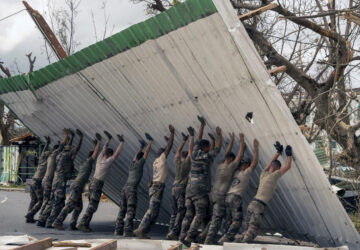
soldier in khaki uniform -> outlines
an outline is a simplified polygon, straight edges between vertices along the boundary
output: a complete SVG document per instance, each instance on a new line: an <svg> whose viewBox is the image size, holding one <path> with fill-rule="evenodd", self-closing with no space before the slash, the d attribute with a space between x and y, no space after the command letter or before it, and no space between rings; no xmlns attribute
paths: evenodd
<svg viewBox="0 0 360 250"><path fill-rule="evenodd" d="M267 203L271 200L275 193L278 181L282 175L283 175L291 168L292 154L292 150L291 146L287 146L285 151L287 156L287 159L284 167L281 167L281 163L277 158L281 155L283 150L283 146L278 142L276 142L275 147L277 151L273 158L270 162L262 172L260 176L260 181L257 193L254 199L249 205L247 209L247 213L245 221L246 225L245 231L241 234L237 234L235 237L235 242L249 242L253 240L257 235L263 220L264 212Z"/></svg>
<svg viewBox="0 0 360 250"><path fill-rule="evenodd" d="M124 237L130 237L134 236L133 231L133 221L135 217L136 213L137 199L137 188L142 178L143 174L143 170L145 163L150 151L153 139L148 133L144 133L149 142L147 146L145 140L140 140L140 148L136 153L130 165L129 170L127 181L122 189L120 199L120 207L116 222L114 234L115 236L122 235L122 233ZM145 152L142 150L146 147Z"/></svg>
<svg viewBox="0 0 360 250"><path fill-rule="evenodd" d="M168 175L168 171L167 158L171 150L173 144L175 131L174 127L171 125L169 125L170 137L167 144L167 148L160 148L158 151L158 156L155 160L153 164L153 180L150 185L149 190L149 196L150 198L149 203L149 207L147 211L144 215L139 226L133 233L139 238L150 238L146 235L150 230L151 225L155 223L159 213L163 192Z"/></svg>
<svg viewBox="0 0 360 250"><path fill-rule="evenodd" d="M170 221L169 232L166 237L167 239L172 240L177 240L180 233L181 228L181 224L186 212L185 203L186 186L188 181L189 173L191 165L191 158L194 142L194 130L191 126L188 129L189 135L190 133L189 147L188 151L182 151L183 148L189 136L182 133L183 140L177 149L174 161L175 174L175 178L172 189L171 200L172 212Z"/></svg>
<svg viewBox="0 0 360 250"><path fill-rule="evenodd" d="M238 232L241 226L243 217L242 212L242 197L244 192L248 186L251 175L257 165L258 161L258 142L255 138L254 143L254 153L252 162L248 159L241 160L240 165L233 175L232 182L226 196L226 226L225 233L222 238L217 242L222 245L224 242L228 242L233 241L235 236Z"/></svg>
<svg viewBox="0 0 360 250"><path fill-rule="evenodd" d="M234 134L230 133L231 140L229 144L223 161L218 165L216 169L215 182L211 193L213 205L213 213L210 225L206 239L204 244L213 244L216 237L217 233L226 214L225 197L231 183L233 174L243 157L244 151L245 149L244 134L239 134L240 141L240 145L238 153L236 157L231 151L234 141Z"/></svg>
<svg viewBox="0 0 360 250"><path fill-rule="evenodd" d="M50 142L50 137L45 137L46 143L39 158L38 166L36 171L32 179L32 182L30 186L30 196L31 200L28 211L25 217L26 219L26 223L34 223L35 221L33 217L41 208L43 200L43 197L42 180L45 174L47 166L47 160L52 151L47 150Z"/></svg>

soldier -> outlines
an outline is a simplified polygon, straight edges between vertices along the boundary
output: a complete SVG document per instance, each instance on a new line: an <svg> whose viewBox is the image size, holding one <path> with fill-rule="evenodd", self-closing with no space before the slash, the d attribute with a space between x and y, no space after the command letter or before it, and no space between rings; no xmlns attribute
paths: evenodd
<svg viewBox="0 0 360 250"><path fill-rule="evenodd" d="M51 152L48 148L50 141L50 137L45 136L45 140L46 142L41 154L39 158L38 166L36 171L32 179L32 182L30 186L30 195L31 201L28 210L27 214L25 215L26 221L26 223L35 223L34 216L41 208L41 207L43 200L43 191L41 183L46 171L47 165L47 159Z"/></svg>
<svg viewBox="0 0 360 250"><path fill-rule="evenodd" d="M50 215L46 220L46 226L44 227L51 228L54 221L57 217L61 211L65 204L66 194L66 186L67 182L71 177L74 170L74 161L80 148L82 143L83 135L81 131L77 129L76 132L80 138L76 147L71 147L74 136L74 132L69 129L71 136L69 143L65 146L63 151L58 155L57 164L52 188L54 191L54 197Z"/></svg>
<svg viewBox="0 0 360 250"><path fill-rule="evenodd" d="M153 181L149 185L149 196L150 198L149 203L149 207L147 211L144 215L140 224L137 229L133 233L139 238L150 238L145 234L150 231L151 225L155 223L158 216L162 198L163 192L168 175L167 158L171 150L173 144L175 131L174 127L171 125L169 125L170 135L166 148L161 148L158 150L157 157L153 164Z"/></svg>
<svg viewBox="0 0 360 250"><path fill-rule="evenodd" d="M73 211L72 218L70 222L70 230L76 230L77 220L83 208L82 195L84 187L91 173L93 164L97 157L100 147L101 142L101 138L100 134L96 133L96 138L94 141L94 149L88 153L86 160L80 165L77 176L70 186L70 195L68 201L52 225L55 228L59 230L64 230L63 226L63 222L66 218L67 215Z"/></svg>
<svg viewBox="0 0 360 250"><path fill-rule="evenodd" d="M131 164L129 170L127 181L121 192L120 207L116 222L115 230L113 235L122 235L126 237L130 237L134 236L133 231L133 221L135 217L136 213L137 197L137 188L141 180L143 173L143 168L150 151L153 140L153 138L147 133L144 134L149 141L144 153L142 151L146 144L145 140L140 140L140 147L135 155Z"/></svg>
<svg viewBox="0 0 360 250"><path fill-rule="evenodd" d="M190 246L197 236L198 230L206 217L208 206L209 208L208 181L208 176L210 164L211 164L216 156L220 151L222 144L222 132L220 128L216 126L217 141L214 149L210 152L210 144L208 140L201 139L204 126L203 122L196 142L193 150L191 167L190 171L189 186L186 202L187 211L182 225L182 235L187 231L187 235L182 241L186 246ZM194 208L195 210L195 216L193 217ZM188 227L191 222L190 228Z"/></svg>
<svg viewBox="0 0 360 250"><path fill-rule="evenodd" d="M98 207L101 198L103 185L104 185L104 181L107 175L110 170L112 164L118 157L123 148L124 140L122 135L117 135L119 142L119 144L114 154L112 149L108 147L112 137L106 130L104 133L108 139L101 152L97 160L96 165L95 172L91 181L89 185L89 196L88 194L89 203L87 209L80 222L76 227L80 230L84 232L91 232L89 225L93 215L96 211Z"/></svg>
<svg viewBox="0 0 360 250"><path fill-rule="evenodd" d="M281 163L277 158L281 155L283 150L283 146L278 142L276 142L275 147L277 151L273 158L262 172L260 176L260 181L257 193L255 197L249 205L247 209L247 214L245 219L246 227L245 231L241 234L237 234L235 237L235 242L248 242L253 240L257 235L263 220L264 210L267 204L275 194L276 189L278 181L282 175L283 175L291 168L292 154L292 148L288 145L285 150L287 157L287 159L284 167L281 167Z"/></svg>
<svg viewBox="0 0 360 250"><path fill-rule="evenodd" d="M215 181L211 195L212 196L211 200L213 201L213 213L208 233L204 244L213 244L218 231L221 225L222 221L226 214L225 197L231 183L232 177L234 172L238 166L243 157L244 151L245 149L244 134L239 134L240 141L240 145L238 153L235 159L235 154L231 152L232 147L234 142L234 133L230 133L231 140L229 144L223 161L218 165L216 170Z"/></svg>
<svg viewBox="0 0 360 250"><path fill-rule="evenodd" d="M185 200L186 186L188 181L189 173L191 165L191 158L194 142L194 129L189 126L188 131L190 135L189 147L188 151L182 151L183 148L188 138L189 137L182 133L183 140L176 152L174 161L175 175L175 179L173 184L171 202L172 208L172 212L170 222L169 231L166 237L169 240L177 240L180 233L181 228L181 224L186 212L185 204Z"/></svg>
<svg viewBox="0 0 360 250"><path fill-rule="evenodd" d="M225 233L222 238L217 242L222 245L224 242L228 242L233 241L235 236L238 232L241 226L242 222L242 198L243 194L247 187L249 183L250 177L254 170L258 162L258 142L255 138L254 143L254 154L252 162L248 159L241 160L239 168L234 173L232 182L226 197L226 228Z"/></svg>
<svg viewBox="0 0 360 250"><path fill-rule="evenodd" d="M62 142L54 146L54 150L48 158L47 163L47 169L44 177L42 181L43 193L43 203L40 212L39 218L36 226L45 227L47 217L50 215L51 211L52 204L54 197L54 190L52 189L52 185L57 164L57 158L69 141L69 130L64 128L64 133L65 135Z"/></svg>

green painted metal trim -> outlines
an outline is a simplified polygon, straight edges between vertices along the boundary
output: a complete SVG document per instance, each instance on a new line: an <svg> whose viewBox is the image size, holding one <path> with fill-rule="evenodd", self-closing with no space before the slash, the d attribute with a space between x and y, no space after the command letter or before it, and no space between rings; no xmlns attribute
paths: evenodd
<svg viewBox="0 0 360 250"><path fill-rule="evenodd" d="M178 4L168 10L157 15L143 22L134 25L106 39L81 50L66 58L29 74L28 76L20 75L9 78L0 79L0 95L10 92L14 92L29 89L33 91L42 87L67 75L73 74L96 63L111 57L117 54L137 46L151 39L155 39L179 28L187 25L200 19L208 16L217 12L217 9L211 0L188 0L183 3Z"/></svg>

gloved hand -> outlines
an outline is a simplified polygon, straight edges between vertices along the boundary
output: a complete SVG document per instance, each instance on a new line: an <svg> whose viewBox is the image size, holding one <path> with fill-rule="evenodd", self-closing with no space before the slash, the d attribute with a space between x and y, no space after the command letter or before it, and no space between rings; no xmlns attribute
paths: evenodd
<svg viewBox="0 0 360 250"><path fill-rule="evenodd" d="M139 140L139 141L141 148L144 148L146 146L146 142L142 139Z"/></svg>
<svg viewBox="0 0 360 250"><path fill-rule="evenodd" d="M216 129L216 133L219 137L222 133L222 132L221 128L217 126Z"/></svg>
<svg viewBox="0 0 360 250"><path fill-rule="evenodd" d="M169 130L171 134L174 134L175 132L175 127L174 129L173 125L170 124L169 126Z"/></svg>
<svg viewBox="0 0 360 250"><path fill-rule="evenodd" d="M73 135L74 137L74 133L72 129L71 131L70 127L68 130L72 137Z"/></svg>
<svg viewBox="0 0 360 250"><path fill-rule="evenodd" d="M287 145L285 151L286 155L288 156L292 156L292 147L289 145Z"/></svg>
<svg viewBox="0 0 360 250"><path fill-rule="evenodd" d="M189 132L190 136L194 136L195 130L194 132L194 128L190 126L190 127L187 128L188 132Z"/></svg>
<svg viewBox="0 0 360 250"><path fill-rule="evenodd" d="M101 135L98 133L97 132L95 136L98 141L101 141Z"/></svg>
<svg viewBox="0 0 360 250"><path fill-rule="evenodd" d="M187 141L187 140L189 136L190 135L184 135L186 134L182 133L181 134L183 138L183 141Z"/></svg>
<svg viewBox="0 0 360 250"><path fill-rule="evenodd" d="M145 133L145 136L147 140L152 141L153 141L153 138L149 135L151 134Z"/></svg>
<svg viewBox="0 0 360 250"><path fill-rule="evenodd" d="M93 144L96 145L98 141L97 139L92 139Z"/></svg>
<svg viewBox="0 0 360 250"><path fill-rule="evenodd" d="M50 143L51 139L49 136L45 136L45 139L47 143Z"/></svg>
<svg viewBox="0 0 360 250"><path fill-rule="evenodd" d="M275 148L279 154L282 154L283 150L283 145L281 145L279 141L276 141L276 143L274 145Z"/></svg>
<svg viewBox="0 0 360 250"><path fill-rule="evenodd" d="M124 140L123 135L121 135L117 134L117 137L120 142L124 142Z"/></svg>
<svg viewBox="0 0 360 250"><path fill-rule="evenodd" d="M164 136L164 139L167 143L169 140L170 139L166 136Z"/></svg>
<svg viewBox="0 0 360 250"><path fill-rule="evenodd" d="M213 134L209 133L208 132L208 136L212 139L210 140L215 140L215 138Z"/></svg>
<svg viewBox="0 0 360 250"><path fill-rule="evenodd" d="M201 116L197 116L197 117L200 122L202 126L205 126L206 122L205 118Z"/></svg>
<svg viewBox="0 0 360 250"><path fill-rule="evenodd" d="M109 140L113 137L112 136L109 132L105 130L104 133L107 137Z"/></svg>

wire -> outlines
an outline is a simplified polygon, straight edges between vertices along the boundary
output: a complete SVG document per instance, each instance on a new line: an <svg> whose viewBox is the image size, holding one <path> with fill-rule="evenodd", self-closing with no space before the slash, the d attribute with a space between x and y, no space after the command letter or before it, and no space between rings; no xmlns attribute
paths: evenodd
<svg viewBox="0 0 360 250"><path fill-rule="evenodd" d="M2 21L11 17L17 14L18 14L23 11L27 9L23 9L19 11L9 15L10 16L3 17L5 18L0 19L0 21Z"/></svg>

